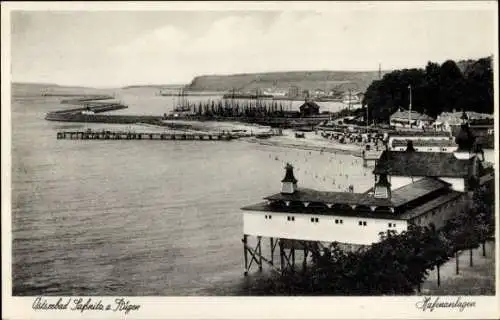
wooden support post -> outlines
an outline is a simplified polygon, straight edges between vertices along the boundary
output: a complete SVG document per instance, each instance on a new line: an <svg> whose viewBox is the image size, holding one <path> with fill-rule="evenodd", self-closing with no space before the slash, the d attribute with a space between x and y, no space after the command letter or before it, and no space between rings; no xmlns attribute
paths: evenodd
<svg viewBox="0 0 500 320"><path fill-rule="evenodd" d="M470 255L470 267L473 267L473 248L471 248L469 249Z"/></svg>
<svg viewBox="0 0 500 320"><path fill-rule="evenodd" d="M247 276L248 274L248 264L247 241L247 236L246 233L243 237L242 241L243 241L244 252L244 256L245 268L244 275Z"/></svg>
<svg viewBox="0 0 500 320"><path fill-rule="evenodd" d="M459 272L459 256L458 251L455 252L456 264L456 273L458 276Z"/></svg>
<svg viewBox="0 0 500 320"><path fill-rule="evenodd" d="M485 244L486 241L483 241L482 246L482 256L485 257L486 257L486 253Z"/></svg>
<svg viewBox="0 0 500 320"><path fill-rule="evenodd" d="M440 267L441 266L437 265L437 286L440 287Z"/></svg>
<svg viewBox="0 0 500 320"><path fill-rule="evenodd" d="M283 275L285 271L284 262L284 253L282 241L283 240L279 239L279 245L280 257L281 271L282 275Z"/></svg>
<svg viewBox="0 0 500 320"><path fill-rule="evenodd" d="M262 271L262 258L261 241L262 237L260 236L258 236L258 249L259 263L258 261L259 265L259 271Z"/></svg>
<svg viewBox="0 0 500 320"><path fill-rule="evenodd" d="M270 240L270 244L271 256L271 265L274 265L274 250L273 239L271 236Z"/></svg>
<svg viewBox="0 0 500 320"><path fill-rule="evenodd" d="M292 245L291 254L291 261L292 259L291 263L292 271L295 271L295 249L294 244L295 246L294 242Z"/></svg>

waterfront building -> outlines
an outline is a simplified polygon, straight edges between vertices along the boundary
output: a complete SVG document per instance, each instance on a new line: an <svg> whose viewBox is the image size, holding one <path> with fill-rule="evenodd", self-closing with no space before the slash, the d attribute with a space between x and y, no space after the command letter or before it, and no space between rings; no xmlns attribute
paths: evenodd
<svg viewBox="0 0 500 320"><path fill-rule="evenodd" d="M263 202L243 207L243 238L245 258L245 274L254 260L262 270L262 261L268 262L271 266L283 272L295 264L295 250L303 250L304 266L309 252L326 247L332 243L337 243L348 249L353 249L368 246L380 240L380 234L392 230L398 233L406 230L409 225L433 225L439 228L450 218L469 204L472 191L487 178L480 151L476 148L475 139L467 122L461 126L461 131L454 140L458 148L452 152L419 152L413 147L411 139L404 151L385 150L377 161L374 171L374 186L363 193L347 192L328 192L299 187L299 183L294 174L292 165L287 164L280 192L265 197ZM265 257L262 252L262 238L270 238L270 258ZM279 244L280 266L274 266L274 252ZM256 239L255 249L249 245L249 237ZM248 253L252 259L248 264Z"/></svg>
<svg viewBox="0 0 500 320"><path fill-rule="evenodd" d="M413 146L416 151L423 152L453 152L459 147L455 142L453 137L450 132L432 131L397 131L389 134L386 140L387 149L391 151L402 151L406 150L408 141L412 141Z"/></svg>
<svg viewBox="0 0 500 320"><path fill-rule="evenodd" d="M469 122L470 127L472 131L477 138L477 142L486 148L494 148L494 119L493 115L474 112L467 111L457 112L453 112L444 112L439 115L433 125L436 131L445 131L449 132L453 135L457 135L461 128L461 125L465 120Z"/></svg>
<svg viewBox="0 0 500 320"><path fill-rule="evenodd" d="M320 106L315 102L311 100L307 100L299 107L300 113L303 116L308 116L320 114L319 113Z"/></svg>
<svg viewBox="0 0 500 320"><path fill-rule="evenodd" d="M463 122L464 115L470 122L474 122L477 120L485 120L489 119L492 120L494 119L493 115L474 112L467 111L463 111L459 112L454 111L452 112L443 112L438 116L433 124L433 126L437 128L448 129L448 131L451 131L451 127L459 127Z"/></svg>
<svg viewBox="0 0 500 320"><path fill-rule="evenodd" d="M421 129L429 126L433 123L434 119L427 115L419 113L415 111L409 111L401 108L390 116L390 125L399 128L417 128Z"/></svg>

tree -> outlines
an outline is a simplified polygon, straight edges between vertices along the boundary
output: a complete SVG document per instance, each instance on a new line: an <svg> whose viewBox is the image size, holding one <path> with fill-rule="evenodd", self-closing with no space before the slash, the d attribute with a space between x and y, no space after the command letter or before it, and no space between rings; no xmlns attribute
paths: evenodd
<svg viewBox="0 0 500 320"><path fill-rule="evenodd" d="M408 85L412 85L412 109L418 112L425 112L430 116L435 117L444 111L463 110L489 113L493 113L493 75L491 57L472 61L460 62L466 66L463 73L453 60L447 60L441 65L429 61L424 69L410 69L396 70L384 75L383 79L373 81L367 89L362 103L369 107L369 118L379 122L387 122L391 114L400 107L409 107Z"/></svg>

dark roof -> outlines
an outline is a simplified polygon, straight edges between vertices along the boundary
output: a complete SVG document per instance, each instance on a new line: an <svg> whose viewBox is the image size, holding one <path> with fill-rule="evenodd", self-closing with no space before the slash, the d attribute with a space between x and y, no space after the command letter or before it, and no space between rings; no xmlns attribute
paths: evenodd
<svg viewBox="0 0 500 320"><path fill-rule="evenodd" d="M468 176L469 170L470 160L463 160L455 158L454 153L434 152L407 152L389 151L385 150L380 157L374 169L374 174L380 174L385 173L389 175L404 176L442 177L464 177Z"/></svg>
<svg viewBox="0 0 500 320"><path fill-rule="evenodd" d="M331 216L348 216L387 219L401 219L400 216L387 210L379 210L371 211L370 209L366 210L358 210L360 209L353 210L350 208L337 208L333 207L332 209L324 208L289 206L291 207L275 206L270 205L265 202L259 203L243 207L242 210L246 211L269 212L293 213L300 214L322 215Z"/></svg>
<svg viewBox="0 0 500 320"><path fill-rule="evenodd" d="M451 190L446 193L435 198L430 201L426 202L419 206L403 213L400 216L401 219L410 219L421 215L445 203L455 199L463 194L463 193L456 191Z"/></svg>
<svg viewBox="0 0 500 320"><path fill-rule="evenodd" d="M340 192L328 192L301 188L292 194L284 194L278 193L264 198L264 199L274 201L287 201L310 202L328 204L362 205L367 206L384 206L391 207L393 204L387 199L374 198L368 194L362 193Z"/></svg>
<svg viewBox="0 0 500 320"><path fill-rule="evenodd" d="M433 118L425 114L423 114L416 112L412 110L411 113L411 120L431 121L433 121ZM399 119L408 120L409 116L409 111L403 110L405 111L402 111L398 110L390 116L390 120Z"/></svg>
<svg viewBox="0 0 500 320"><path fill-rule="evenodd" d="M320 107L317 103L311 100L307 100L309 101L305 101L299 108L301 111L304 108L310 108L319 109Z"/></svg>
<svg viewBox="0 0 500 320"><path fill-rule="evenodd" d="M286 170L285 176L282 180L281 182L288 182L297 183L297 179L294 176L293 170L293 166L289 164L287 164L285 168Z"/></svg>
<svg viewBox="0 0 500 320"><path fill-rule="evenodd" d="M240 208L246 211L277 212L307 214L337 216L349 216L394 219L408 219L426 212L439 205L461 195L462 193L447 189L449 184L436 179L424 178L416 182L407 186L394 190L392 194L392 200L374 198L367 192L359 194L336 192L323 192L306 189L302 189L292 195L288 195L276 194L265 199L277 201L278 200L295 202L296 205L285 206L283 205L275 205L265 202L258 203ZM424 202L416 207L400 213L396 212L392 212L388 209L395 206L400 206L436 191L441 191L445 192L431 200ZM329 209L326 205L320 206L310 205L306 207L302 205L297 205L297 202L325 203L331 203L336 205L341 204L344 206L333 206ZM371 209L357 207L355 210L349 207L350 204L369 206L381 206L373 212Z"/></svg>
<svg viewBox="0 0 500 320"><path fill-rule="evenodd" d="M392 191L391 200L395 207L397 207L436 191L448 188L450 184L438 179L425 177L421 179L416 182L409 184L399 188Z"/></svg>

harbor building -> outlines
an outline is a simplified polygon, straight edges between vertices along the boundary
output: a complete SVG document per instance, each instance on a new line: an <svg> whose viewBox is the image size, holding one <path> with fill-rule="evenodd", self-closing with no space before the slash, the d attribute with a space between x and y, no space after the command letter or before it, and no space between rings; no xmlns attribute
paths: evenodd
<svg viewBox="0 0 500 320"><path fill-rule="evenodd" d="M388 151L402 151L406 150L408 141L412 141L413 146L417 152L452 152L457 150L458 146L450 132L436 131L423 131L419 132L411 131L396 131L389 134L386 142Z"/></svg>
<svg viewBox="0 0 500 320"><path fill-rule="evenodd" d="M436 121L432 124L437 130L448 131L458 131L463 121L464 116L466 116L470 123L471 127L474 127L473 122L479 121L481 122L489 120L491 124L492 129L493 127L494 118L493 115L467 111L458 112L454 110L453 112L443 112L437 116Z"/></svg>
<svg viewBox="0 0 500 320"><path fill-rule="evenodd" d="M410 111L404 110L401 108L390 116L390 125L399 128L421 128L430 126L433 123L434 119L427 115L416 112L412 110Z"/></svg>
<svg viewBox="0 0 500 320"><path fill-rule="evenodd" d="M308 116L317 115L321 112L319 112L320 106L315 102L311 100L306 100L299 108L299 109L301 116Z"/></svg>
<svg viewBox="0 0 500 320"><path fill-rule="evenodd" d="M404 151L384 150L373 171L374 179L373 187L363 193L345 192L328 192L299 187L299 182L295 175L291 164L286 165L280 192L264 197L263 202L243 207L243 238L245 265L245 275L255 261L261 271L264 261L277 271L284 272L295 269L295 252L300 251L305 268L310 251L320 251L335 242L347 250L365 247L380 241L380 234L392 230L398 233L406 230L410 224L421 225L435 225L438 229L455 214L469 205L473 190L486 180L486 172L482 164L484 160L476 146L475 139L467 123L463 123L455 141L457 148L454 152L418 152L413 146L413 142L409 140ZM270 240L269 255L263 254L262 245L266 238ZM278 245L280 264L274 263L275 252Z"/></svg>

